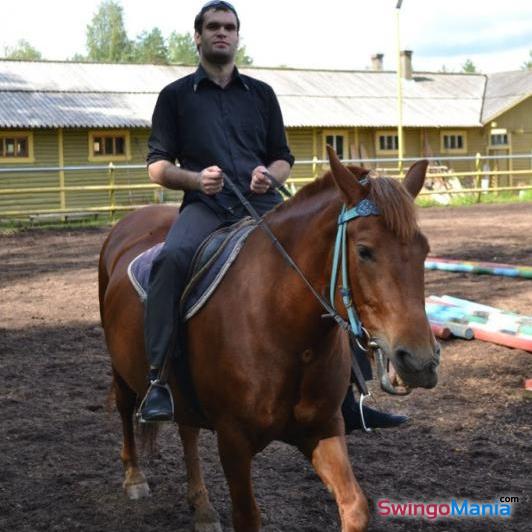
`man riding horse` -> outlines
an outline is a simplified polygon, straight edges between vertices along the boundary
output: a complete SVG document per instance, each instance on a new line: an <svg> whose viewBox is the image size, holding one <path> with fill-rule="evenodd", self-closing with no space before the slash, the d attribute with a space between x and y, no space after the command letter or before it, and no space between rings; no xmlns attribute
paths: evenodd
<svg viewBox="0 0 532 532"><path fill-rule="evenodd" d="M152 268L145 310L145 343L150 363L150 386L139 410L141 422L171 421L174 417L172 396L164 376L165 361L179 344L177 324L179 320L178 304L185 286L187 274L194 254L201 242L218 228L233 224L249 214L224 179L224 175L229 177L259 214L263 215L282 201L276 188L287 179L294 159L287 145L281 110L272 88L265 83L240 73L234 64L239 42L240 22L235 8L229 2L213 0L203 6L194 21L194 38L200 59L197 71L166 86L160 93L154 110L147 162L151 181L167 188L185 191L180 213L167 235L164 245ZM401 425L407 417L387 414L363 406L365 424L370 427L387 427ZM347 433L362 426L360 408L349 388L342 409Z"/></svg>

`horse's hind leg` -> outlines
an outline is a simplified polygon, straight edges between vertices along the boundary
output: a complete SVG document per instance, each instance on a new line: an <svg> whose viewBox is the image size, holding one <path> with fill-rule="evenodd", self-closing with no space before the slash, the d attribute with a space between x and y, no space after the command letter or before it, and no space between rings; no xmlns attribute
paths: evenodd
<svg viewBox="0 0 532 532"><path fill-rule="evenodd" d="M363 532L367 530L369 518L367 500L354 476L347 452L345 437L342 435L319 440L309 441L306 446L300 446L301 450L310 458L313 466L323 482L334 494L340 514L342 532Z"/></svg>
<svg viewBox="0 0 532 532"><path fill-rule="evenodd" d="M139 499L150 495L150 490L145 477L138 464L133 423L133 418L136 402L136 395L129 387L116 371L113 368L113 376L116 404L121 417L123 430L123 446L121 452L121 459L123 463L125 471L125 479L123 483L123 487L127 495L131 499Z"/></svg>
<svg viewBox="0 0 532 532"><path fill-rule="evenodd" d="M199 429L182 425L179 425L179 432L183 446L187 477L187 501L194 510L194 528L195 532L221 532L222 530L219 520L219 516L212 506L209 498L207 489L204 483L198 451L198 445Z"/></svg>

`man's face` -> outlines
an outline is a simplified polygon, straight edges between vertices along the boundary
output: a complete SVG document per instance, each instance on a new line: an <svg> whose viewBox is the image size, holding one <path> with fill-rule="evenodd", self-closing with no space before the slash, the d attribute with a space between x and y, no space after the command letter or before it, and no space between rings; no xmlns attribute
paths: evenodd
<svg viewBox="0 0 532 532"><path fill-rule="evenodd" d="M234 61L239 41L239 35L237 29L237 20L233 12L211 9L204 14L204 20L201 34L195 33L194 37L196 45L199 46L200 56L209 62L215 64L227 64Z"/></svg>

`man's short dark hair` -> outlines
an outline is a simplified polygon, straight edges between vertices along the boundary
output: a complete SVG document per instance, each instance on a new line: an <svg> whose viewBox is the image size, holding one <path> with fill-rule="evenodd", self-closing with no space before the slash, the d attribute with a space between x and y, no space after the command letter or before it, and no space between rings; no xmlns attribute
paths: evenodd
<svg viewBox="0 0 532 532"><path fill-rule="evenodd" d="M204 5L196 16L194 22L194 29L196 33L201 34L204 20L204 14L208 11L212 9L216 11L227 11L231 12L235 15L237 23L237 32L240 28L240 21L236 10L233 5L228 2L221 0L211 0Z"/></svg>

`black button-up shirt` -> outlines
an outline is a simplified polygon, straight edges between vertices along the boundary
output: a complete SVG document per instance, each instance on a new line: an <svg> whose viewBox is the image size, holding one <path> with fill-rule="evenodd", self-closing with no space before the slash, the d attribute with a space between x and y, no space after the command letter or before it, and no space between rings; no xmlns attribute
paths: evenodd
<svg viewBox="0 0 532 532"><path fill-rule="evenodd" d="M256 79L240 74L236 68L231 81L224 89L210 80L201 64L195 73L181 78L165 87L159 95L153 115L147 160L149 165L157 160L178 161L182 168L198 172L209 166L217 165L230 177L255 207L264 212L281 201L279 193L272 189L263 195L250 193L251 172L259 165L267 166L275 160L286 160L291 166L294 161L287 144L281 112L276 96L270 86ZM213 198L199 191L185 191L183 206L193 201L203 201L210 205L234 208L240 202L225 183L223 190Z"/></svg>

